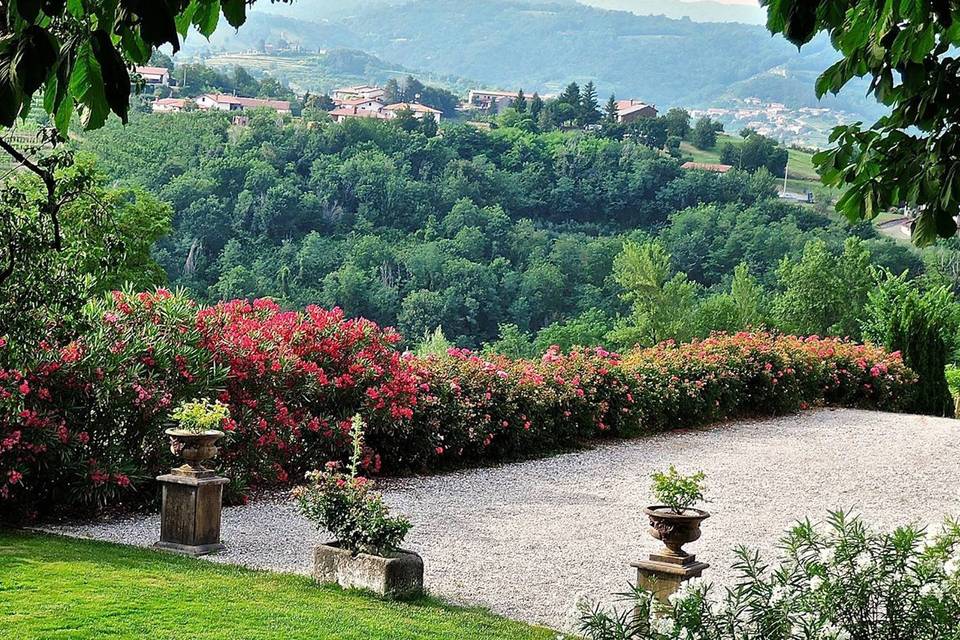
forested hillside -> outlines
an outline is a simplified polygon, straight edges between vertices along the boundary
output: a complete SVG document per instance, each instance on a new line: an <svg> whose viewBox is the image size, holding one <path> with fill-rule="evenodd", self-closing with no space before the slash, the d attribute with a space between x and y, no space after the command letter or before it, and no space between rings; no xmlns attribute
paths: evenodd
<svg viewBox="0 0 960 640"><path fill-rule="evenodd" d="M209 48L201 38L188 42L187 51L256 49L266 42L294 42L307 50L343 48L361 49L408 68L469 78L489 85L558 92L569 80L595 80L601 93L639 98L662 107L709 105L726 96L782 96L791 107L822 105L866 115L876 114L876 105L864 99L860 86L852 86L838 98L829 97L818 104L809 76L835 62L836 54L826 39L819 39L799 52L783 39L772 39L762 26L731 23L705 23L605 10L576 3L533 3L522 0L415 0L387 8L381 3L354 4L354 10L318 23L287 17L305 14L279 4L266 12L254 13L239 35L228 29L217 31Z"/></svg>
<svg viewBox="0 0 960 640"><path fill-rule="evenodd" d="M96 153L112 179L143 185L174 206L173 233L157 245L155 254L173 282L208 300L271 295L285 305L298 306L317 302L398 327L413 343L440 325L445 335L462 345L475 346L498 337L504 324L524 335L571 320L601 338L631 313L630 283L614 265L628 238L640 243L659 235L658 251L668 256L653 284L666 296L676 269L690 274L680 290L691 317L684 318L684 331L707 333L720 321L715 318L691 319L699 300L725 291L741 261L758 287L783 288L777 272L783 256L799 257L810 240L823 239L827 253L839 256L849 229L811 210L776 201L773 178L767 174L682 172L679 162L657 150L588 133L532 133L509 127L486 132L464 125L448 128L435 138L385 122L349 121L341 125L306 120L285 124L264 113L253 118L249 127L231 128L226 115L195 113L136 117L124 130L117 124L87 135L82 147ZM867 241L858 249L895 270L923 268L909 250L877 237L867 225L856 232ZM622 340L648 340L625 334Z"/></svg>

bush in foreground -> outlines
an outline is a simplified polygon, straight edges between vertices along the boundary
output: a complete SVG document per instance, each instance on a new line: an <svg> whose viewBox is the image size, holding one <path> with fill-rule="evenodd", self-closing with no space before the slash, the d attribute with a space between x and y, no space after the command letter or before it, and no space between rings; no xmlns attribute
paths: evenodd
<svg viewBox="0 0 960 640"><path fill-rule="evenodd" d="M362 464L365 473L422 471L537 455L573 446L596 436L624 437L749 415L777 415L820 404L899 410L909 401L915 377L896 354L834 338L800 338L762 333L723 335L684 345L667 343L621 356L601 349L548 350L540 360L486 358L462 349L420 358L396 351L397 334L362 319L346 319L339 310L284 311L270 301L231 301L201 310L183 295L160 290L151 294L116 293L89 305L85 313L89 330L67 345L47 347L30 366L0 369L0 503L8 514L14 505L90 507L152 499L153 477L171 464L163 432L171 408L187 398L214 397L231 409L221 463L241 492L251 485L283 484L309 470L349 456L350 417L359 413L368 426Z"/></svg>
<svg viewBox="0 0 960 640"><path fill-rule="evenodd" d="M860 519L833 512L826 526L815 526L808 522L799 523L781 542L782 556L769 565L755 552L739 549L736 586L722 591L699 579L688 581L670 600L669 606L658 605L650 594L638 589L629 595L631 610L614 613L596 607L583 611L582 630L591 640L945 640L960 635L960 525L950 522L936 538L915 527L902 527L890 533L873 532Z"/></svg>

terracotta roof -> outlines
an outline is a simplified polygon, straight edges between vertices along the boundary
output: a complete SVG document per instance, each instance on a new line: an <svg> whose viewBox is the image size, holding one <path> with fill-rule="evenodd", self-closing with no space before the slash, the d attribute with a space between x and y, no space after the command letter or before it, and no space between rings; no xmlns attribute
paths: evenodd
<svg viewBox="0 0 960 640"><path fill-rule="evenodd" d="M332 116L359 117L364 118L387 119L389 116L380 112L359 110L348 108L338 108L328 112Z"/></svg>
<svg viewBox="0 0 960 640"><path fill-rule="evenodd" d="M155 104L163 105L178 106L184 106L186 103L186 99L180 98L164 98L155 100Z"/></svg>
<svg viewBox="0 0 960 640"><path fill-rule="evenodd" d="M379 87L371 85L359 85L348 87L335 89L333 93L353 93L372 92L381 91L383 90Z"/></svg>
<svg viewBox="0 0 960 640"><path fill-rule="evenodd" d="M414 112L442 114L442 111L428 107L428 106L416 103L396 103L384 107L385 110L395 111L410 110Z"/></svg>
<svg viewBox="0 0 960 640"><path fill-rule="evenodd" d="M519 95L519 91L486 90L479 89L475 89L470 91L475 94L515 98Z"/></svg>
<svg viewBox="0 0 960 640"><path fill-rule="evenodd" d="M166 67L146 66L137 66L135 69L137 73L143 74L156 75L169 75L170 71Z"/></svg>
<svg viewBox="0 0 960 640"><path fill-rule="evenodd" d="M650 105L642 104L637 104L631 106L618 108L618 114L622 116L626 115L640 111L650 108L655 110L655 108Z"/></svg>
<svg viewBox="0 0 960 640"><path fill-rule="evenodd" d="M725 173L733 169L731 165L712 163L688 162L681 165L681 169L690 170L697 170L714 172L719 173Z"/></svg>

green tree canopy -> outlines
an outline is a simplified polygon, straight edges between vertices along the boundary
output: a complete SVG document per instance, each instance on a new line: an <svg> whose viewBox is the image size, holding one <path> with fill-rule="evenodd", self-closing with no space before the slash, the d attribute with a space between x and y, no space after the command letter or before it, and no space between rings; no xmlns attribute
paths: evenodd
<svg viewBox="0 0 960 640"><path fill-rule="evenodd" d="M847 189L837 203L837 209L852 220L872 219L891 207L904 205L914 210L913 241L927 245L937 237L952 237L958 229L954 219L960 207L960 137L955 133L960 117L960 103L954 97L960 89L960 64L955 51L960 42L960 3L948 0L894 0L883 2L872 0L760 0L768 12L768 29L783 34L799 47L809 43L818 34L825 31L843 58L823 72L815 85L818 96L838 92L855 77L870 77L870 92L891 111L867 129L860 123L837 127L829 139L836 146L815 156L815 162L825 184Z"/></svg>
<svg viewBox="0 0 960 640"><path fill-rule="evenodd" d="M64 134L76 110L85 128L94 129L103 125L109 113L113 112L126 122L131 88L130 64L147 64L156 48L168 44L175 53L192 26L207 38L215 31L221 14L231 26L238 28L245 22L248 0L169 0L150 2L137 2L130 0L17 0L2 4L5 32L0 44L0 124L11 127L18 116L25 116L31 107L33 96L43 88L42 106Z"/></svg>

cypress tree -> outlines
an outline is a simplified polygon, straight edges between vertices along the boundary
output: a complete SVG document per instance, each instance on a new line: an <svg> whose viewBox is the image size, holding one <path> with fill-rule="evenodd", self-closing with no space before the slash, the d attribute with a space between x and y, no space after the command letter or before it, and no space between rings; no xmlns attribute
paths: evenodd
<svg viewBox="0 0 960 640"><path fill-rule="evenodd" d="M527 110L527 101L522 88L518 92L517 98L514 101L513 105L518 113L525 113Z"/></svg>

